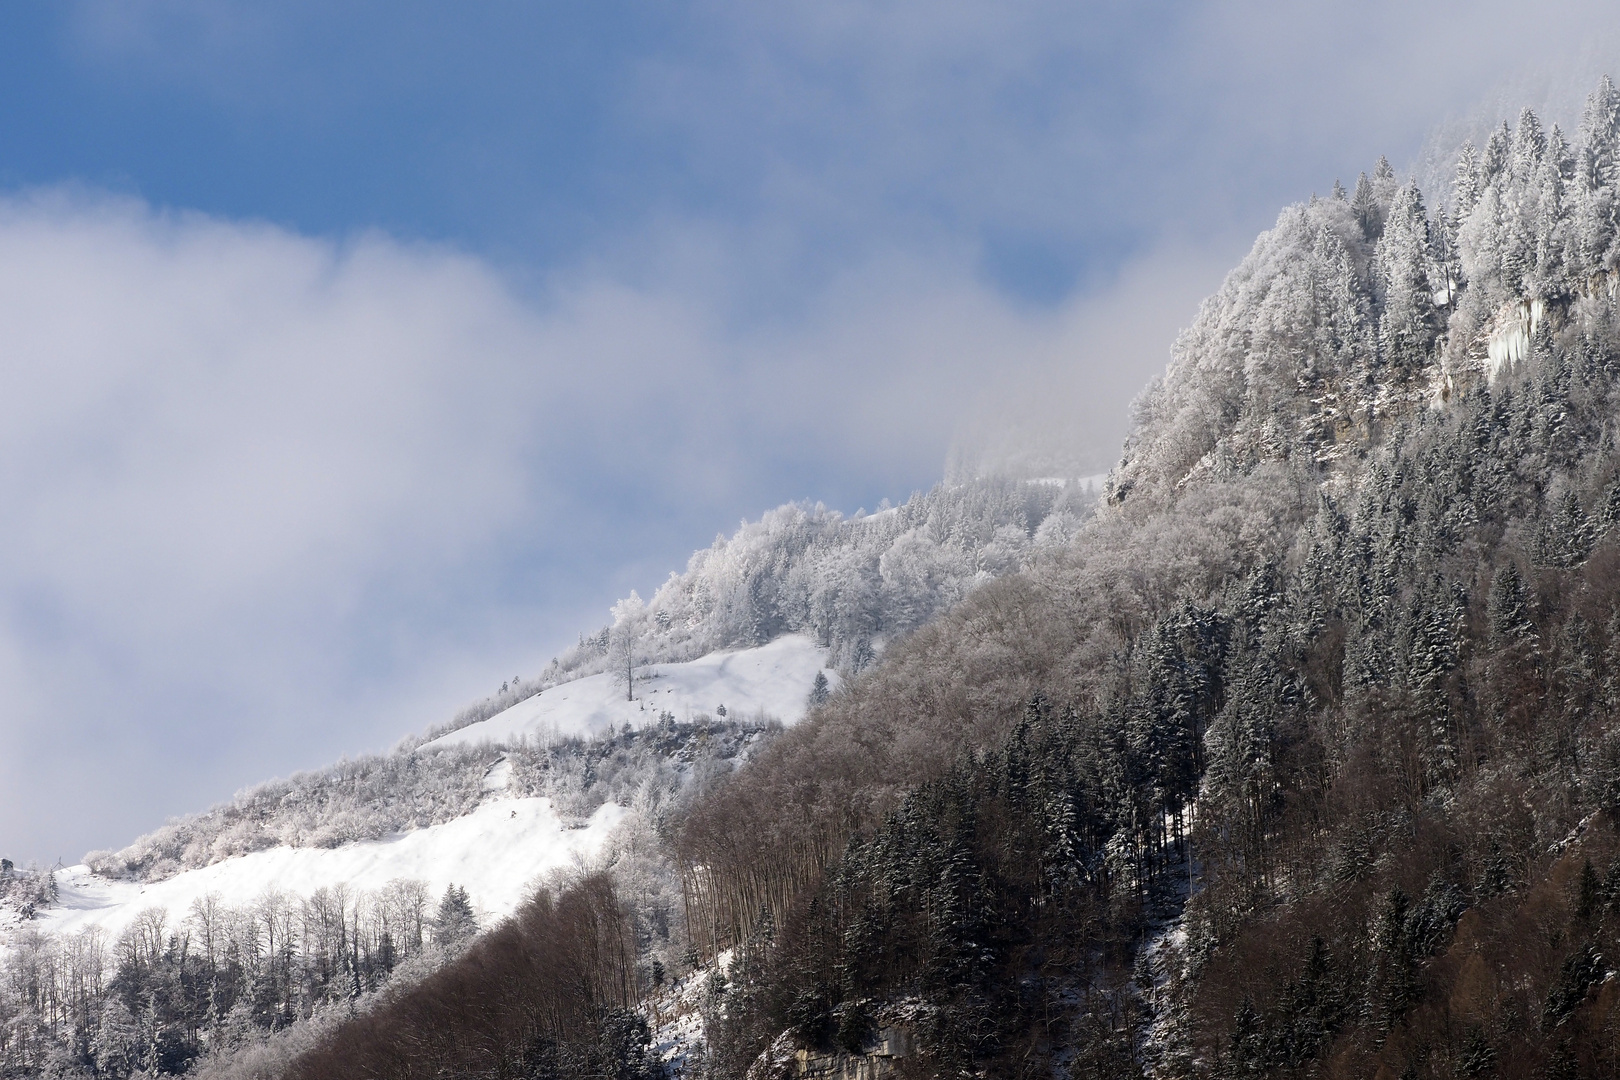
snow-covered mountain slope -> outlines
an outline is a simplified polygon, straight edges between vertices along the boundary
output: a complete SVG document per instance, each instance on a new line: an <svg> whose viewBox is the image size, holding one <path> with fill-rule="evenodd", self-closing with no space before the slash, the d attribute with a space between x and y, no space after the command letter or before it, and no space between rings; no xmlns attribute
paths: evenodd
<svg viewBox="0 0 1620 1080"><path fill-rule="evenodd" d="M35 924L40 930L69 934L97 926L113 941L147 908L163 908L171 926L183 922L195 901L212 895L229 908L247 908L277 889L304 900L320 889L344 886L353 894L379 891L395 880L420 881L435 898L452 884L466 889L485 926L512 912L547 871L593 860L614 828L629 812L622 799L603 803L585 821L558 813L554 801L512 782L513 762L501 753L482 780L483 798L469 814L382 837L325 846L320 842L284 843L182 870L160 880L111 877L82 864L55 872L56 902L39 909ZM736 718L767 718L793 724L806 714L817 674L825 672L830 690L838 686L838 675L824 667L827 654L805 635L787 635L757 648L720 651L694 661L637 668L634 701L626 700L623 677L604 673L557 686L485 721L454 731L416 749L419 761L436 750L480 746L547 745L561 739L594 739L672 718L682 724L724 713ZM300 797L296 788L281 799Z"/></svg>
<svg viewBox="0 0 1620 1080"><path fill-rule="evenodd" d="M645 604L635 593L612 607L612 622L563 652L534 679L515 678L439 727L404 739L394 750L259 784L208 810L170 821L119 850L90 852L80 867L0 869L0 1019L7 1015L9 986L68 986L108 969L144 988L159 969L180 988L206 964L213 1020L191 1024L185 1053L215 1055L265 1034L316 1021L323 1006L410 984L455 955L468 929L467 903L485 930L517 911L549 872L608 868L653 937L641 947L671 969L686 955L682 884L655 838L688 801L808 713L812 703L876 660L889 645L991 579L1027 564L1041 550L1064 546L1094 510L1099 483L1058 480L1019 482L990 478L940 486L899 506L848 518L819 506L784 506L697 554ZM126 1015L99 1003L86 1023L100 1046L121 1047ZM8 1069L7 1035L0 1030L0 1073ZM34 1000L27 1006L41 1016L58 1006Z"/></svg>
<svg viewBox="0 0 1620 1080"><path fill-rule="evenodd" d="M58 902L40 912L35 925L46 931L68 934L98 926L112 942L145 910L156 907L166 910L171 927L183 922L195 902L213 894L226 907L241 908L255 903L268 892L285 892L306 900L316 889L344 886L354 893L379 891L396 879L421 881L435 900L452 884L464 888L485 927L512 912L547 871L595 857L627 810L610 802L600 807L583 828L570 828L558 817L547 798L493 798L466 816L378 841L358 842L331 849L279 847L230 859L150 884L106 879L80 864L57 872Z"/></svg>
<svg viewBox="0 0 1620 1080"><path fill-rule="evenodd" d="M626 724L639 729L667 714L682 722L724 711L735 717L764 716L790 725L805 716L817 673L826 673L830 690L838 685L838 674L827 667L827 654L805 635L788 634L760 647L719 651L685 663L661 664L635 670L635 700L628 700L623 673L606 672L562 684L519 703L486 720L456 730L425 744L423 749L486 743L510 745L522 740L546 742L559 737L591 737L622 728Z"/></svg>
<svg viewBox="0 0 1620 1080"><path fill-rule="evenodd" d="M650 663L688 662L719 650L756 647L787 634L806 634L827 646L827 667L856 673L873 660L882 643L917 628L985 582L1022 566L1038 551L1064 545L1094 512L1106 477L1012 479L978 476L912 495L905 503L847 517L820 504L786 504L693 554L684 572L673 573L645 603L635 593L612 608L613 621L559 654L536 677L514 679L488 698L472 703L429 737L485 720L535 694L584 677L615 670L624 637L634 639L637 654Z"/></svg>

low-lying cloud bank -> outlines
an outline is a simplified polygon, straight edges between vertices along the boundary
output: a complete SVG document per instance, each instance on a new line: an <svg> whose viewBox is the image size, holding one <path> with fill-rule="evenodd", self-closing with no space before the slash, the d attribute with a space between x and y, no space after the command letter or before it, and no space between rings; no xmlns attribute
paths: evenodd
<svg viewBox="0 0 1620 1080"><path fill-rule="evenodd" d="M1116 442L1129 398L1156 369L1221 262L1168 251L1125 275L1110 292L1054 310L1022 309L975 279L967 252L924 260L893 253L841 276L787 316L744 318L726 306L736 275L702 234L669 234L633 285L604 269L557 276L537 295L520 295L488 265L459 253L366 234L338 244L264 226L171 213L82 192L47 191L0 201L0 685L0 840L11 858L73 859L262 777L388 743L513 673L530 673L629 582L646 588L717 530L786 498L894 498L937 477L953 432L1030 426L1061 443L1075 429Z"/></svg>

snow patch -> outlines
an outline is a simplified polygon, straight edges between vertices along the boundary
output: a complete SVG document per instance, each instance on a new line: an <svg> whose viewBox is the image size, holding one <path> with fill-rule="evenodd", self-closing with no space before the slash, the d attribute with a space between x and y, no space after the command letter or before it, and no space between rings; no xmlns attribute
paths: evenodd
<svg viewBox="0 0 1620 1080"><path fill-rule="evenodd" d="M1024 482L1049 487L1063 488L1073 485L1081 490L1100 492L1105 487L1109 474L1105 472L1079 477L1066 477L1062 476L1038 477Z"/></svg>
<svg viewBox="0 0 1620 1080"><path fill-rule="evenodd" d="M150 884L109 880L80 865L57 871L58 901L34 920L39 929L69 935L94 925L114 940L145 908L158 907L168 911L171 926L186 918L193 901L216 892L228 906L245 906L269 890L283 890L306 897L316 889L344 884L354 890L373 891L398 878L424 880L435 898L453 883L467 889L485 927L513 912L530 895L538 878L551 870L590 861L599 854L612 830L629 811L609 802L598 809L584 828L568 828L545 797L494 800L455 820L377 841L356 842L331 849L280 847L233 858Z"/></svg>
<svg viewBox="0 0 1620 1080"><path fill-rule="evenodd" d="M543 741L561 737L589 737L615 731L627 724L637 728L656 723L664 712L683 722L699 716L717 714L722 705L730 717L739 719L761 714L791 725L804 717L817 672L826 672L830 690L838 685L838 675L826 667L827 655L807 635L789 634L756 648L716 652L690 662L652 665L636 669L635 700L627 700L623 674L611 671L564 683L525 700L488 719L457 730L426 743L423 748L478 744L511 745L523 740Z"/></svg>
<svg viewBox="0 0 1620 1080"><path fill-rule="evenodd" d="M505 793L510 787L513 768L510 759L504 755L489 767L483 779L481 790L487 795L499 795Z"/></svg>

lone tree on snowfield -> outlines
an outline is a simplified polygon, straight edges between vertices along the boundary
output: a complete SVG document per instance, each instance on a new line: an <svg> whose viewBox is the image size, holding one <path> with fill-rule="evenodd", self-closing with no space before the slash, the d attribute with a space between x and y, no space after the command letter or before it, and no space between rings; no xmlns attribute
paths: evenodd
<svg viewBox="0 0 1620 1080"><path fill-rule="evenodd" d="M629 597L616 603L611 610L614 620L609 633L609 648L610 670L622 671L626 682L626 701L634 701L634 687L633 683L638 647L644 634L649 616L644 603L636 592L632 591Z"/></svg>

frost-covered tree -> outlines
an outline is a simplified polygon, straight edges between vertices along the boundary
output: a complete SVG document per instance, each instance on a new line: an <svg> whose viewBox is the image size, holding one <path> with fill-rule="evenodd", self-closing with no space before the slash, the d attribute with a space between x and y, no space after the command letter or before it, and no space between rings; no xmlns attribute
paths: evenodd
<svg viewBox="0 0 1620 1080"><path fill-rule="evenodd" d="M1377 250L1376 261L1383 294L1383 308L1379 323L1379 342L1384 361L1405 377L1418 372L1427 365L1439 328L1429 271L1431 246L1429 220L1417 187L1410 183L1400 188L1393 199Z"/></svg>
<svg viewBox="0 0 1620 1080"><path fill-rule="evenodd" d="M808 698L809 704L813 707L825 704L830 696L829 682L824 671L818 671Z"/></svg>
<svg viewBox="0 0 1620 1080"><path fill-rule="evenodd" d="M1453 194L1454 211L1458 217L1466 217L1472 210L1477 201L1481 187L1480 166L1476 149L1472 142L1463 143L1454 172L1453 187Z"/></svg>
<svg viewBox="0 0 1620 1080"><path fill-rule="evenodd" d="M616 603L612 609L613 620L610 630L608 661L611 670L624 680L626 700L634 700L634 681L635 669L642 653L650 621L646 605L633 589L629 597Z"/></svg>
<svg viewBox="0 0 1620 1080"><path fill-rule="evenodd" d="M464 887L450 885L440 900L433 921L434 941L452 945L462 942L476 932L476 920L467 891Z"/></svg>

